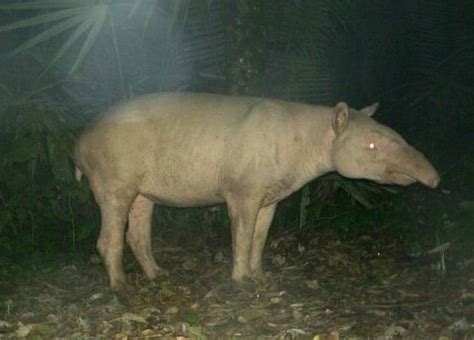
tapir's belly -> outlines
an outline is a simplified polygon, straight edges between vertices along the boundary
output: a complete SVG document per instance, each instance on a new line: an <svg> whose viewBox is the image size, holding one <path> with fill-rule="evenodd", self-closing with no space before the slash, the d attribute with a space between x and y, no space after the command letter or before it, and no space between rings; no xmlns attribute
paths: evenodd
<svg viewBox="0 0 474 340"><path fill-rule="evenodd" d="M226 153L235 156L237 151L222 152L215 149L209 153L202 153L191 157L187 150L180 149L178 153L174 152L171 158L165 152L158 157L155 162L147 167L138 189L141 194L159 204L177 207L205 206L223 203L231 197L250 198L258 199L263 206L277 202L299 188L304 182L305 177L281 173L278 168L270 168L264 164L257 165L252 162L246 166L239 168L246 161L241 157L225 157ZM176 151L174 147L169 149Z"/></svg>
<svg viewBox="0 0 474 340"><path fill-rule="evenodd" d="M139 192L146 197L158 204L176 207L187 207L212 205L224 202L225 200L220 189L217 185L215 180L211 180L210 178L202 177L197 180L193 181L178 172L170 176L161 174L159 175L152 175L145 177L139 188Z"/></svg>
<svg viewBox="0 0 474 340"><path fill-rule="evenodd" d="M160 204L178 207L203 206L221 203L225 201L223 194L221 171L225 164L223 153L224 145L204 143L190 136L184 141L170 141L154 152L154 157L145 161L145 171L138 189L141 194ZM144 157L150 157L145 152Z"/></svg>
<svg viewBox="0 0 474 340"><path fill-rule="evenodd" d="M199 195L193 196L185 195L181 195L174 192L172 193L164 193L162 189L160 192L156 191L149 192L145 191L141 194L145 197L158 204L171 207L200 207L209 206L225 202L224 200L216 196L208 195Z"/></svg>

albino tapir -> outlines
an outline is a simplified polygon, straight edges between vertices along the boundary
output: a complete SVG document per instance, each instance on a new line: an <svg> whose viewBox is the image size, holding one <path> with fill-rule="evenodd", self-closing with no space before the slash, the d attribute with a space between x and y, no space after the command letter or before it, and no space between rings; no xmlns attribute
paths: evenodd
<svg viewBox="0 0 474 340"><path fill-rule="evenodd" d="M369 117L378 109L378 103L358 111L341 102L334 107L316 106L263 98L184 93L161 93L142 96L114 107L84 131L77 144L75 152L76 176L78 180L85 174L101 211L102 225L97 247L105 263L112 289L121 293L125 288L126 282L122 261L127 218L129 223L126 240L147 276L153 280L160 269L153 258L151 246L151 217L154 203L177 207L204 206L226 202L231 222L233 253L233 265L232 278L239 284L246 278L257 278L262 276L262 252L277 203L313 179L333 170L348 178L366 178L380 183L406 185L418 181L434 189L441 178L428 160L394 131Z"/></svg>

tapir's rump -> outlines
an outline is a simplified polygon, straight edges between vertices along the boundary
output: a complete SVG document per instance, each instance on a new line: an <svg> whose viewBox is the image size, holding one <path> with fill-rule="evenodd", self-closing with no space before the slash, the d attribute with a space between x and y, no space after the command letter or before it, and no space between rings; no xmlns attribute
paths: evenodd
<svg viewBox="0 0 474 340"><path fill-rule="evenodd" d="M234 246L232 278L238 282L247 277L262 277L262 254L267 234L277 203L313 179L331 171L336 171L347 177L368 179L383 183L406 185L418 181L434 189L439 181L439 175L426 158L394 131L369 117L378 109L376 104L357 111L340 102L334 107L308 105L260 98L184 93L164 93L143 96L115 106L84 131L77 144L75 152L76 177L87 176L95 198L101 209L102 225L97 247L104 260L112 288L120 292L125 289L125 276L122 265L123 237L127 220L129 224L126 240L149 278L155 278L160 270L153 257L151 246L151 216L154 203L180 207L210 205L225 202L228 206Z"/></svg>

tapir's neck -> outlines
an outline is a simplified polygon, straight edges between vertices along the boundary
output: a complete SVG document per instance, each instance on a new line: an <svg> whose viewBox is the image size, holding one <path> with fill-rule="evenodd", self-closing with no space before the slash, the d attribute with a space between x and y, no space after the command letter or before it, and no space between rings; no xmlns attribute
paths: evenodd
<svg viewBox="0 0 474 340"><path fill-rule="evenodd" d="M315 143L311 160L311 170L314 179L335 170L331 155L333 138L331 135L332 130L325 132L323 137L321 143Z"/></svg>
<svg viewBox="0 0 474 340"><path fill-rule="evenodd" d="M305 138L308 142L307 152L303 159L303 174L304 180L308 181L316 178L335 170L334 164L332 160L332 155L333 143L336 136L331 123L331 115L332 111L324 110L325 108L321 107L317 112L313 112L312 120L313 124L307 124L304 128L305 134Z"/></svg>

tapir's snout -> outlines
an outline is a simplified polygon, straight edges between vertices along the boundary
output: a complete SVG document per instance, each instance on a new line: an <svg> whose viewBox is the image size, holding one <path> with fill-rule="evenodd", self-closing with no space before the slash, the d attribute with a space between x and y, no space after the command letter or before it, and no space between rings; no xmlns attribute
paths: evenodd
<svg viewBox="0 0 474 340"><path fill-rule="evenodd" d="M429 187L434 189L435 188L437 187L440 181L440 177L436 170L434 168L433 171L433 176L425 182L421 182L424 184Z"/></svg>
<svg viewBox="0 0 474 340"><path fill-rule="evenodd" d="M395 158L396 161L388 164L385 170L387 182L405 186L413 183L417 181L431 188L436 188L440 181L440 177L438 173L431 163L426 158L423 154L411 146L407 145L399 151Z"/></svg>

